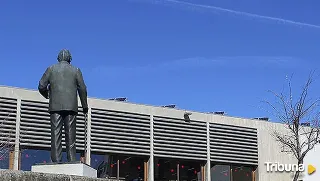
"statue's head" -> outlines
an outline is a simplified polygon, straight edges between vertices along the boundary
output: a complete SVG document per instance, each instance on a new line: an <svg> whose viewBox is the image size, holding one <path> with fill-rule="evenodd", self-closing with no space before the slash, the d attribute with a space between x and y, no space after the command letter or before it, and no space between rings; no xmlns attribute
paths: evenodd
<svg viewBox="0 0 320 181"><path fill-rule="evenodd" d="M64 49L60 51L58 55L57 59L59 62L64 61L66 61L70 63L72 59L72 57L70 51L66 49Z"/></svg>

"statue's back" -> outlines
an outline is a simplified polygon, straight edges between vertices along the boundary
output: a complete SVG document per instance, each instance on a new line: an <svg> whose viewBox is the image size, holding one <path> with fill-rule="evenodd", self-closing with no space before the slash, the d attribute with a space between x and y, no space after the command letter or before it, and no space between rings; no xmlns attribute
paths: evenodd
<svg viewBox="0 0 320 181"><path fill-rule="evenodd" d="M78 69L66 62L62 61L50 67L50 74L49 78L50 86L50 111L63 111L61 110L71 111L69 110L77 111L77 107L78 103L77 98L77 89L78 85L77 80L77 73Z"/></svg>

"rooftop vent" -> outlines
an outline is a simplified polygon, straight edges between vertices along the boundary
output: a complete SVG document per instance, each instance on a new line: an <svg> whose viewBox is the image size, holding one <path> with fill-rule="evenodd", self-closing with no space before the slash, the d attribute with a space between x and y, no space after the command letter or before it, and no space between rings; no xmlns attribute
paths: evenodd
<svg viewBox="0 0 320 181"><path fill-rule="evenodd" d="M301 123L301 126L310 126L310 123Z"/></svg>
<svg viewBox="0 0 320 181"><path fill-rule="evenodd" d="M171 105L167 105L161 107L170 108L175 108L177 106L173 104Z"/></svg>
<svg viewBox="0 0 320 181"><path fill-rule="evenodd" d="M223 115L226 113L223 111L216 111L218 112L214 112L214 114Z"/></svg>
<svg viewBox="0 0 320 181"><path fill-rule="evenodd" d="M118 97L120 98L112 98L108 100L112 100L121 101L123 102L127 101L127 98L123 97Z"/></svg>
<svg viewBox="0 0 320 181"><path fill-rule="evenodd" d="M265 121L269 121L269 118L267 117L259 117L257 118L253 118L255 119Z"/></svg>

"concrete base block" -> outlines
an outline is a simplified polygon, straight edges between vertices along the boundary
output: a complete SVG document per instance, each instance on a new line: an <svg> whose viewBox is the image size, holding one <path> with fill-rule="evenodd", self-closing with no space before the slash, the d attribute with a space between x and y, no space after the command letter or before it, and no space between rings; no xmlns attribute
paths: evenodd
<svg viewBox="0 0 320 181"><path fill-rule="evenodd" d="M0 180L3 181L115 181L117 180L110 179L106 179L94 178L79 176L74 176L62 174L57 174L41 173L26 171L3 170L2 170L0 168Z"/></svg>
<svg viewBox="0 0 320 181"><path fill-rule="evenodd" d="M43 164L33 165L31 169L32 172L44 173L57 174L73 175L78 176L83 176L93 178L97 178L97 170L94 169L88 165L85 164L80 162L76 162L72 163L55 163Z"/></svg>

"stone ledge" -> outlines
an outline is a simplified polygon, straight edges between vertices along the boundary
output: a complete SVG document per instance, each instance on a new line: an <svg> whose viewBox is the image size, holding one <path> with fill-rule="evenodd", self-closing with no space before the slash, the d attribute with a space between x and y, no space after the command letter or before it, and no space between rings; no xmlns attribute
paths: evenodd
<svg viewBox="0 0 320 181"><path fill-rule="evenodd" d="M5 170L1 170L0 168L0 180L3 181L114 181L116 180L104 179L94 178L90 178L78 176L74 176L59 174L53 174L39 173L27 171L21 171Z"/></svg>

